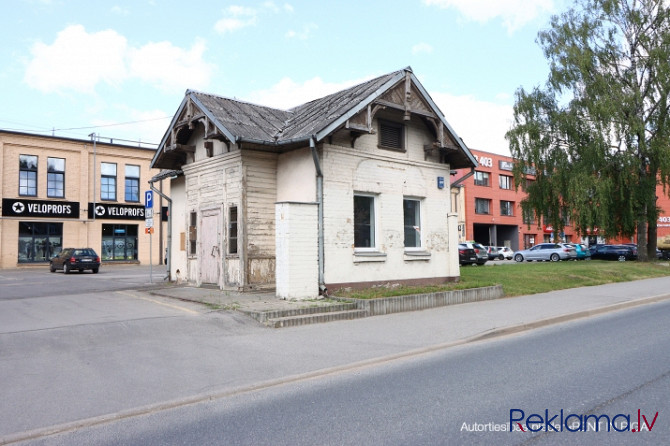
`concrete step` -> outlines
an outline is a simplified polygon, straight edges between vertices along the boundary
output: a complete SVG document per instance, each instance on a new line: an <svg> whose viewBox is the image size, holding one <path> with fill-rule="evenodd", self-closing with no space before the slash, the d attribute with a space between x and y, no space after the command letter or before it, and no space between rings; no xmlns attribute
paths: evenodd
<svg viewBox="0 0 670 446"><path fill-rule="evenodd" d="M321 313L339 312L358 309L358 305L355 303L336 303L320 304L318 303L313 306L300 307L296 308L256 311L242 310L251 317L264 324L271 319L277 319L298 316L309 315Z"/></svg>
<svg viewBox="0 0 670 446"><path fill-rule="evenodd" d="M278 328L311 324L343 320L349 320L367 317L367 311L355 309L348 309L341 311L330 311L318 313L302 314L281 317L269 318L264 324L274 328Z"/></svg>

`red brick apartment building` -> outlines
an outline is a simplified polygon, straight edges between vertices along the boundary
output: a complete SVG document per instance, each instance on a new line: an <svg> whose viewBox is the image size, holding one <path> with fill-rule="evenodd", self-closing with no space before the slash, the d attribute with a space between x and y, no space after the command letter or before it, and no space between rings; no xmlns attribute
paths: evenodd
<svg viewBox="0 0 670 446"><path fill-rule="evenodd" d="M514 250L525 249L542 242L557 241L576 242L582 239L574 233L572 226L568 224L562 233L556 234L551 226L545 226L543 222L533 221L529 225L523 221L520 203L525 195L522 190L515 191L512 169L514 161L511 157L475 150L470 150L480 163L473 173L466 169L458 170L452 179L453 187L460 188L455 201L465 209L459 209L457 213L461 216L460 227L460 240L474 240L484 245L507 246ZM592 244L597 242L593 236Z"/></svg>
<svg viewBox="0 0 670 446"><path fill-rule="evenodd" d="M635 238L606 240L595 233L582 237L576 234L573 227L568 223L563 233L556 234L552 227L536 221L529 225L523 221L520 203L525 195L522 190L515 191L512 172L514 160L510 157L476 150L470 150L480 163L473 173L467 169L458 170L452 178L453 201L459 216L459 241L474 240L484 245L507 246L514 250L526 249L538 243L552 241L577 242L581 241L587 244L602 243L621 243L636 242ZM658 246L662 249L670 249L670 201L669 192L660 185L657 188L657 204L661 210L658 220Z"/></svg>

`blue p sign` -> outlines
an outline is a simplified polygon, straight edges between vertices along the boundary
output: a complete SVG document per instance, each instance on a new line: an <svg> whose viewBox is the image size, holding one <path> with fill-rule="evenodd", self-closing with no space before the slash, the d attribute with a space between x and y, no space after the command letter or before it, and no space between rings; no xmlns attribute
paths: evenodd
<svg viewBox="0 0 670 446"><path fill-rule="evenodd" d="M153 191L149 190L147 191L145 191L145 208L153 208Z"/></svg>

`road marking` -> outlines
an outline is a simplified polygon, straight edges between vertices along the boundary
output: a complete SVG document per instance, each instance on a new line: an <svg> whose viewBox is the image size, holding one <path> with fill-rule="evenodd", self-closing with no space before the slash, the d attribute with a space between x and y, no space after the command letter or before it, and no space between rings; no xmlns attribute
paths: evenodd
<svg viewBox="0 0 670 446"><path fill-rule="evenodd" d="M191 309L176 305L163 302L157 300L142 296L122 291L117 291L116 293L147 301L174 309L182 311L187 313L199 315L199 312Z"/></svg>

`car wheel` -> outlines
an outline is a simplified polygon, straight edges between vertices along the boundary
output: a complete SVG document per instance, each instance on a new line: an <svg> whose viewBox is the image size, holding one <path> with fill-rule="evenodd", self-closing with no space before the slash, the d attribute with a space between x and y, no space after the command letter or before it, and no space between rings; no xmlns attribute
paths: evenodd
<svg viewBox="0 0 670 446"><path fill-rule="evenodd" d="M523 262L524 259L522 255L521 254L517 254L514 258L515 261L518 262Z"/></svg>
<svg viewBox="0 0 670 446"><path fill-rule="evenodd" d="M504 256L502 255L501 255L497 258L500 260L504 260Z"/></svg>
<svg viewBox="0 0 670 446"><path fill-rule="evenodd" d="M92 271L94 274L98 273L99 269L97 268L93 268Z"/></svg>
<svg viewBox="0 0 670 446"><path fill-rule="evenodd" d="M560 260L560 258L558 254L554 253L550 256L550 260L554 262L556 262Z"/></svg>
<svg viewBox="0 0 670 446"><path fill-rule="evenodd" d="M50 272L53 273L56 271L55 267L52 262L51 264L50 262Z"/></svg>
<svg viewBox="0 0 670 446"><path fill-rule="evenodd" d="M63 266L63 270L64 274L69 274L70 270L71 270L69 265L68 263L64 263Z"/></svg>
<svg viewBox="0 0 670 446"><path fill-rule="evenodd" d="M626 257L624 255L620 255L618 258L618 262L619 261L621 262L626 261Z"/></svg>

